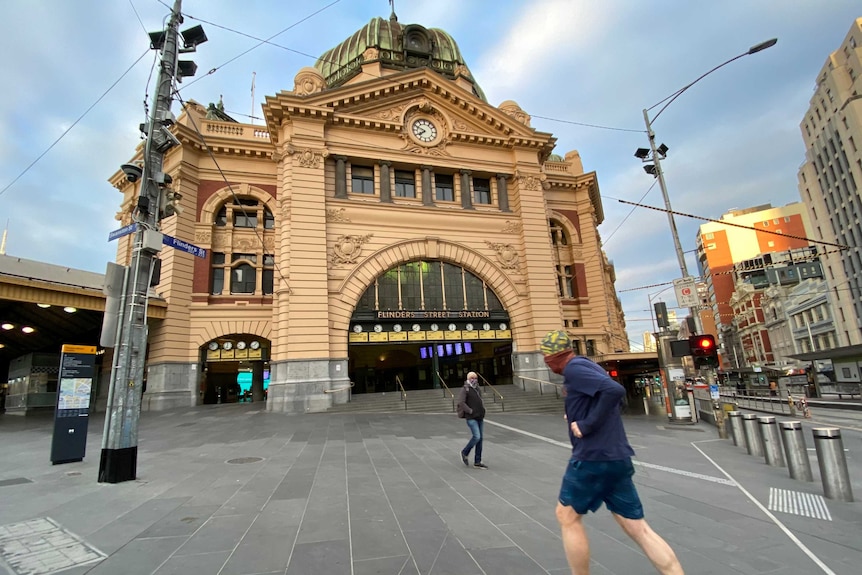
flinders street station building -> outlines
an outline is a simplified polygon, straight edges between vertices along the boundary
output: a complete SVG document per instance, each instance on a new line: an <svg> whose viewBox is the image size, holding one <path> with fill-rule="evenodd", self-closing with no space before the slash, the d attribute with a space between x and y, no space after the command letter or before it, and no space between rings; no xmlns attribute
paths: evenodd
<svg viewBox="0 0 862 575"><path fill-rule="evenodd" d="M265 399L267 411L291 413L323 411L355 394L461 386L467 371L476 371L493 384L510 384L520 376L549 380L538 344L547 331L566 328L580 353L594 358L628 348L622 311L614 289L615 271L603 251L597 229L604 216L596 174L584 171L578 152L555 153L555 137L532 128L530 114L513 101L490 104L452 37L442 30L398 22L378 17L295 74L294 85L267 97L262 110L266 125L236 122L219 105L188 102L171 129L182 144L166 154L164 167L181 199L182 212L162 221L162 232L207 249L206 259L169 249L162 249L160 282L154 289L166 305L163 316L150 321L144 409ZM129 183L119 170L110 181L124 195L117 217L123 225L130 223L140 183ZM129 263L132 235L119 239L118 263Z"/></svg>

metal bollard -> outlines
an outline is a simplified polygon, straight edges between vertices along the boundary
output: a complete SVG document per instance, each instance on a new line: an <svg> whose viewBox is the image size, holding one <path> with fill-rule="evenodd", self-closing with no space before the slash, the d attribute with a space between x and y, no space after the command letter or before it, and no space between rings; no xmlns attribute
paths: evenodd
<svg viewBox="0 0 862 575"><path fill-rule="evenodd" d="M785 463L783 450L776 419L774 416L759 416L758 419L763 443L766 465L784 467Z"/></svg>
<svg viewBox="0 0 862 575"><path fill-rule="evenodd" d="M756 414L751 414L745 413L742 417L745 441L745 446L749 454L754 456L763 457L763 446Z"/></svg>
<svg viewBox="0 0 862 575"><path fill-rule="evenodd" d="M800 421L785 421L780 423L785 456L789 472L791 478L804 481L813 481L813 477L806 445L804 437L804 431Z"/></svg>
<svg viewBox="0 0 862 575"><path fill-rule="evenodd" d="M813 433L815 446L825 497L832 499L837 499L850 502L854 501L841 435L840 428L814 428Z"/></svg>
<svg viewBox="0 0 862 575"><path fill-rule="evenodd" d="M744 434L742 420L742 412L738 411L729 411L727 420L730 430L733 443L736 446L744 447L745 445Z"/></svg>

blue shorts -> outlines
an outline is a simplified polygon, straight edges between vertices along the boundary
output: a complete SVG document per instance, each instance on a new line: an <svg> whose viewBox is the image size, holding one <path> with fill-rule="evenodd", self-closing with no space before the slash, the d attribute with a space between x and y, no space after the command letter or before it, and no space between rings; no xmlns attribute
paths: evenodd
<svg viewBox="0 0 862 575"><path fill-rule="evenodd" d="M630 458L621 460L605 461L582 461L570 460L562 482L559 498L560 504L572 507L578 514L583 515L590 511L594 512L604 503L611 512L629 519L640 519L644 517L643 508L633 481L634 468Z"/></svg>

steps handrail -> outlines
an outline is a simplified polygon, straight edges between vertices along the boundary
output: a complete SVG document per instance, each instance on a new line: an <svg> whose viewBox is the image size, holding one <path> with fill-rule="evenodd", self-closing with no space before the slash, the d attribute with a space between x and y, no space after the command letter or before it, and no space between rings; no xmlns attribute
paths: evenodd
<svg viewBox="0 0 862 575"><path fill-rule="evenodd" d="M395 378L397 386L400 388L401 392L401 398L404 403L405 411L407 408L407 393L399 377L396 374Z"/></svg>
<svg viewBox="0 0 862 575"><path fill-rule="evenodd" d="M519 377L523 380L528 380L540 383L539 386L540 395L543 395L543 390L544 384L549 384L554 386L555 392L555 396L560 399L562 391L565 388L562 384L539 379L529 377L520 375L516 375L515 377ZM522 381L522 389L526 390L526 386Z"/></svg>
<svg viewBox="0 0 862 575"><path fill-rule="evenodd" d="M443 395L444 399L447 391L448 392L452 401L452 411L455 412L456 410L456 402L455 397L453 393L444 380L438 370L434 372L442 384L444 391Z"/></svg>
<svg viewBox="0 0 862 575"><path fill-rule="evenodd" d="M347 390L351 390L355 386L354 382L350 381L349 384L342 386L337 388L324 390L324 393L335 393L341 391ZM348 402L351 402L352 392L351 391L348 395Z"/></svg>
<svg viewBox="0 0 862 575"><path fill-rule="evenodd" d="M478 377L483 381L485 385L489 387L493 393L494 401L496 404L496 398L499 397L501 403L502 411L505 411L505 405L503 395L497 391L494 387L482 374L477 372Z"/></svg>

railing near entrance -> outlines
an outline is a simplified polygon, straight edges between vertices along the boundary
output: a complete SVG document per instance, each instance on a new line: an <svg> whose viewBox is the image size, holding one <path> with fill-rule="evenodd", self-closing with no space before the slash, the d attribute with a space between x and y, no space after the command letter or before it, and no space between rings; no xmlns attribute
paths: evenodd
<svg viewBox="0 0 862 575"><path fill-rule="evenodd" d="M497 401L497 397L499 397L501 405L501 410L505 412L505 407L503 395L498 392L490 382L479 373L477 374L484 384L492 390L494 403L498 402Z"/></svg>
<svg viewBox="0 0 862 575"><path fill-rule="evenodd" d="M325 393L331 394L343 391L347 391L347 402L351 402L352 398L352 388L355 386L354 382L350 381L348 385L345 385L337 388L324 390L324 394Z"/></svg>
<svg viewBox="0 0 862 575"><path fill-rule="evenodd" d="M562 391L563 387L562 384L547 381L528 377L519 375L514 376L521 378L522 382L522 389L526 392L526 381L537 382L540 394L540 395L544 395L544 385L551 385L554 389L555 395L558 399L562 397Z"/></svg>
<svg viewBox="0 0 862 575"><path fill-rule="evenodd" d="M455 397L453 393L448 386L445 381L440 374L438 370L434 372L441 383L443 387L444 393L443 391L443 396L445 399L447 392L450 397L452 401L452 411L456 412Z"/></svg>
<svg viewBox="0 0 862 575"><path fill-rule="evenodd" d="M401 395L401 399L404 403L405 410L407 410L407 393L399 377L396 374L395 378L397 386L400 390Z"/></svg>

